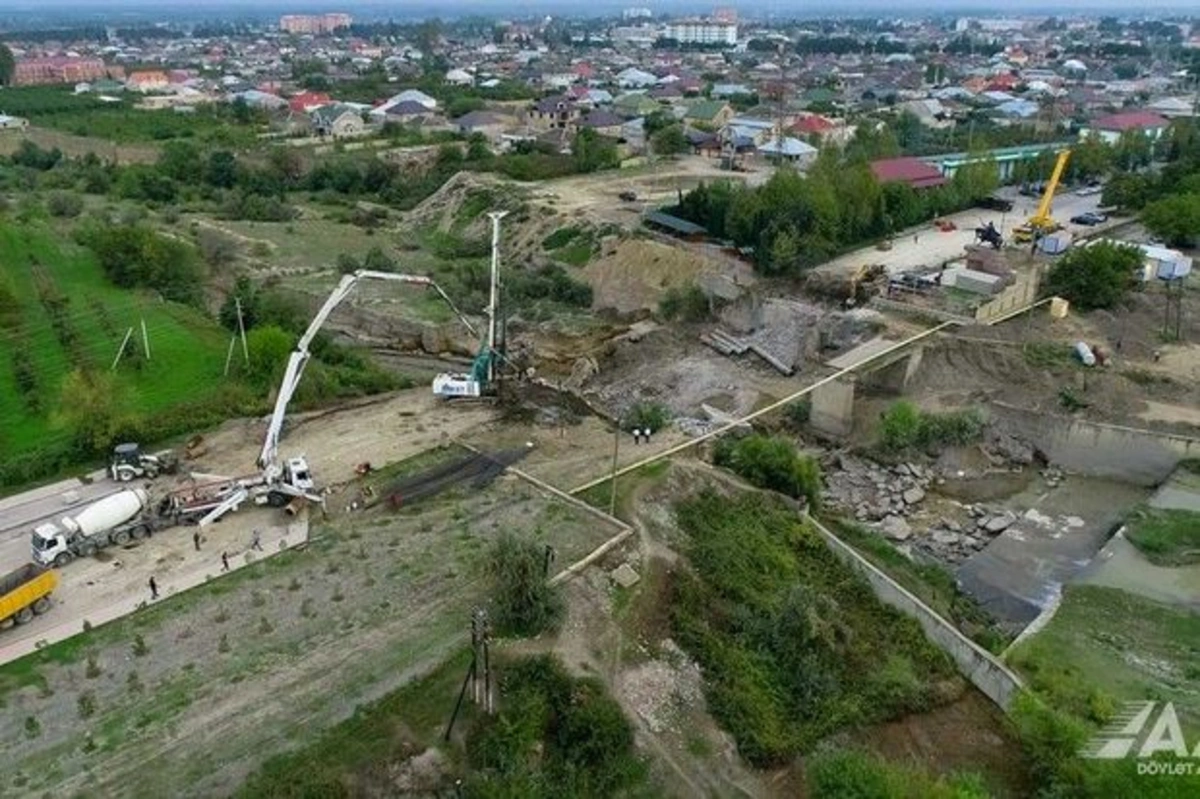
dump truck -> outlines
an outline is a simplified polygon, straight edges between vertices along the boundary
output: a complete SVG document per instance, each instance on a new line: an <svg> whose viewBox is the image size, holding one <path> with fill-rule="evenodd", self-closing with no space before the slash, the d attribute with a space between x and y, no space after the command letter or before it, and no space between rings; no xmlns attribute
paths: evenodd
<svg viewBox="0 0 1200 799"><path fill-rule="evenodd" d="M47 522L35 527L32 536L33 561L39 565L61 567L76 557L86 557L112 544L122 545L147 537L160 526L157 517L149 513L149 497L145 489L125 489L98 500L72 516L63 516L59 523Z"/></svg>
<svg viewBox="0 0 1200 799"><path fill-rule="evenodd" d="M0 628L6 628L16 624L24 624L49 610L51 606L50 596L58 585L58 574L54 571L33 563L29 563L5 575L0 578Z"/></svg>

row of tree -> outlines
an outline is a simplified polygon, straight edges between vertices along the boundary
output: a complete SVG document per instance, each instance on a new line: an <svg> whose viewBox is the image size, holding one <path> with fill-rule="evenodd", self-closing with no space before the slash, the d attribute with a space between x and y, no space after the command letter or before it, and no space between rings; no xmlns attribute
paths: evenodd
<svg viewBox="0 0 1200 799"><path fill-rule="evenodd" d="M759 188L723 181L701 185L683 197L676 213L704 227L716 238L729 240L739 247L753 248L755 264L765 274L794 275L846 249L876 240L927 219L967 207L992 193L998 185L998 171L994 162L980 162L959 169L948 185L919 192L903 182L878 183L865 160L848 158L834 148L824 150L806 177L785 167Z"/></svg>

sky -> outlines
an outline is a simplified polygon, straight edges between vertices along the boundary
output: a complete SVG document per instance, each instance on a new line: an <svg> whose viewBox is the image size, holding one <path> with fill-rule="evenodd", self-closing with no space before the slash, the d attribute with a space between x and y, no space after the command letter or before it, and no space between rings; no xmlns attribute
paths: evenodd
<svg viewBox="0 0 1200 799"><path fill-rule="evenodd" d="M739 8L745 13L772 11L778 13L832 16L829 5L819 0L758 0L752 3L724 2L719 0L709 3L692 0L446 0L442 2L366 0L4 0L6 11L75 8L124 10L152 8L181 11L200 8L234 8L266 13L296 9L344 10L352 14L356 8L392 11L399 15L419 7L437 8L458 15L482 11L520 15L552 9L584 11L615 10L631 6L646 7L661 14L682 11L705 12L716 6ZM890 0L838 0L836 7L840 13L867 11L912 15L966 9L981 10L995 16L1017 12L1045 14L1050 9L1080 13L1102 10L1131 14L1146 14L1160 9L1200 12L1200 5L1194 0L1149 0L1133 4L1126 0L1006 0L999 4L992 0L921 0L917 2Z"/></svg>

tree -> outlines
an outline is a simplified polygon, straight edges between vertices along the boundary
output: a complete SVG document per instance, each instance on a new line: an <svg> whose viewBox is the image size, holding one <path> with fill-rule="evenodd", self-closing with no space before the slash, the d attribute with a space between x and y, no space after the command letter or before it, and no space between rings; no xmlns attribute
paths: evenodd
<svg viewBox="0 0 1200 799"><path fill-rule="evenodd" d="M59 406L61 410L60 422L71 434L77 447L84 453L89 454L106 451L113 444L121 422L120 413L124 405L117 393L115 382L110 373L76 369L67 375L63 381Z"/></svg>
<svg viewBox="0 0 1200 799"><path fill-rule="evenodd" d="M249 359L248 373L250 378L261 385L273 385L281 376L293 346L294 337L276 325L267 325L250 330L246 336Z"/></svg>
<svg viewBox="0 0 1200 799"><path fill-rule="evenodd" d="M530 539L519 538L508 531L501 533L492 547L486 563L486 569L491 585L490 594L494 609L493 618L499 634L531 637L557 627L565 614L565 603L558 588L549 584L544 568L544 548Z"/></svg>
<svg viewBox="0 0 1200 799"><path fill-rule="evenodd" d="M0 42L0 86L6 86L10 85L13 79L15 71L15 60L12 51L4 44Z"/></svg>
<svg viewBox="0 0 1200 799"><path fill-rule="evenodd" d="M198 182L202 174L204 167L198 148L191 142L175 140L164 144L157 163L158 169L168 178L189 184L194 184Z"/></svg>
<svg viewBox="0 0 1200 799"><path fill-rule="evenodd" d="M680 124L674 124L663 128L652 135L651 140L651 146L654 153L660 156L669 156L684 152L688 149L688 142Z"/></svg>
<svg viewBox="0 0 1200 799"><path fill-rule="evenodd" d="M648 114L644 119L643 128L646 135L651 136L661 130L677 123L673 114L666 110L660 109Z"/></svg>
<svg viewBox="0 0 1200 799"><path fill-rule="evenodd" d="M1102 205L1125 209L1139 209L1145 206L1151 195L1152 187L1150 178L1142 175L1123 173L1113 176L1105 185L1102 195Z"/></svg>
<svg viewBox="0 0 1200 799"><path fill-rule="evenodd" d="M204 177L206 182L213 186L221 188L231 188L237 183L237 161L232 152L220 150L211 153L206 164Z"/></svg>
<svg viewBox="0 0 1200 799"><path fill-rule="evenodd" d="M1152 145L1148 136L1140 130L1132 129L1121 133L1114 149L1113 160L1119 168L1125 171L1133 171L1149 164L1152 157Z"/></svg>
<svg viewBox="0 0 1200 799"><path fill-rule="evenodd" d="M1200 193L1188 193L1172 195L1147 205L1142 213L1142 221L1151 232L1163 239L1172 246L1183 247L1192 247L1200 235Z"/></svg>
<svg viewBox="0 0 1200 799"><path fill-rule="evenodd" d="M997 165L994 159L989 158L965 164L957 169L952 179L952 184L962 202L971 203L989 196L999 187L999 173Z"/></svg>
<svg viewBox="0 0 1200 799"><path fill-rule="evenodd" d="M1136 247L1100 242L1087 247L1075 248L1055 263L1047 277L1047 290L1051 293L1066 298L1082 310L1112 307L1125 295L1142 263L1142 254Z"/></svg>
<svg viewBox="0 0 1200 799"><path fill-rule="evenodd" d="M572 159L578 172L590 172L619 166L620 160L616 142L598 133L590 128L584 128L577 133L572 142Z"/></svg>

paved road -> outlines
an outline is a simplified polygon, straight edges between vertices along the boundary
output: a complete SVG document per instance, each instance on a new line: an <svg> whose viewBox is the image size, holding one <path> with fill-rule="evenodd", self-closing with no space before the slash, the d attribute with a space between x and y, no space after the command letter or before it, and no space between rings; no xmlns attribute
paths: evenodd
<svg viewBox="0 0 1200 799"><path fill-rule="evenodd" d="M872 246L850 252L818 267L820 271L854 270L866 264L883 264L891 275L924 268L935 268L948 261L964 257L964 246L974 243L974 228L991 221L1001 228L1005 241L1011 241L1014 228L1020 225L1036 210L1037 198L1018 197L1014 188L1009 187L997 194L1014 200L1014 209L1006 214L975 208L945 217L955 223L957 230L942 232L930 225L907 230L894 237L892 250L882 251ZM1069 218L1098 208L1100 194L1081 196L1074 193L1057 195L1053 207L1053 217L1066 225L1066 229L1077 236L1097 229L1070 224Z"/></svg>
<svg viewBox="0 0 1200 799"><path fill-rule="evenodd" d="M75 478L62 481L0 500L0 572L7 572L29 561L30 555L30 534L33 528L44 521L56 520L61 516L122 489L122 487L108 480L103 470L89 474L90 484Z"/></svg>

